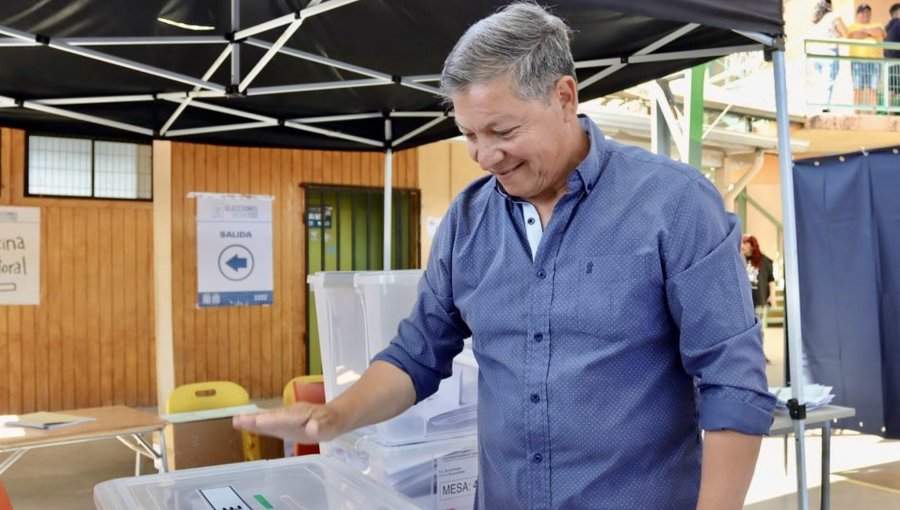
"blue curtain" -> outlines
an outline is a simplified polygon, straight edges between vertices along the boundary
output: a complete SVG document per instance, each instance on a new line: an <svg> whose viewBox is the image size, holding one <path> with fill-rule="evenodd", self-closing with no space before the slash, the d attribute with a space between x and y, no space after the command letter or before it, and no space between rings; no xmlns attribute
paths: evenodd
<svg viewBox="0 0 900 510"><path fill-rule="evenodd" d="M796 161L794 171L803 344L814 382L835 387L835 403L856 408L857 416L841 421L838 426L893 438L900 438L900 148L888 148L870 152Z"/></svg>

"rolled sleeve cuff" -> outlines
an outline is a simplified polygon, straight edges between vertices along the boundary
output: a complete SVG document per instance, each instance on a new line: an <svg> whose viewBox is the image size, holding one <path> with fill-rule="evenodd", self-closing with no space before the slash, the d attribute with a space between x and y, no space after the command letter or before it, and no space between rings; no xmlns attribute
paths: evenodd
<svg viewBox="0 0 900 510"><path fill-rule="evenodd" d="M377 360L386 362L391 364L402 370L409 375L413 383L416 394L416 403L418 403L436 392L440 383L441 378L439 374L425 366L417 362L404 350L399 346L392 343L372 359L373 362Z"/></svg>
<svg viewBox="0 0 900 510"><path fill-rule="evenodd" d="M701 402L700 409L700 425L702 429L711 431L722 430L732 430L751 435L768 435L773 419L773 413L750 403L732 400L714 399L706 399Z"/></svg>

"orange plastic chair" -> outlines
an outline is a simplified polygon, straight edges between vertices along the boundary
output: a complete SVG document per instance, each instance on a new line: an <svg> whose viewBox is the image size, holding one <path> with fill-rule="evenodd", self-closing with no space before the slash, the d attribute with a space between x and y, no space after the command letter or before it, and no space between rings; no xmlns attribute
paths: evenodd
<svg viewBox="0 0 900 510"><path fill-rule="evenodd" d="M183 385L175 388L166 401L166 414L208 410L247 405L251 403L248 392L241 386L236 383L228 381L210 381ZM261 449L258 435L243 431L242 436L244 459L248 461L261 459Z"/></svg>
<svg viewBox="0 0 900 510"><path fill-rule="evenodd" d="M12 504L10 500L7 492L1 480L0 483L0 510L13 510Z"/></svg>
<svg viewBox="0 0 900 510"><path fill-rule="evenodd" d="M296 402L302 402L325 403L324 383L322 375L308 375L306 376L299 376L292 379L286 384L283 393L283 402L286 407ZM294 447L294 455L298 455L319 454L319 448L317 444L310 445L297 443Z"/></svg>

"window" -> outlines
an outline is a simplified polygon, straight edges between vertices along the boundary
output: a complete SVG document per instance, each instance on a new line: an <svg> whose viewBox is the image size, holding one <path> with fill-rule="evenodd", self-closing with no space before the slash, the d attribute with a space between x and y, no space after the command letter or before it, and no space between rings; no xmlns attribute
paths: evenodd
<svg viewBox="0 0 900 510"><path fill-rule="evenodd" d="M150 145L131 143L30 135L28 141L28 195L39 195L127 199L152 199L152 158Z"/></svg>

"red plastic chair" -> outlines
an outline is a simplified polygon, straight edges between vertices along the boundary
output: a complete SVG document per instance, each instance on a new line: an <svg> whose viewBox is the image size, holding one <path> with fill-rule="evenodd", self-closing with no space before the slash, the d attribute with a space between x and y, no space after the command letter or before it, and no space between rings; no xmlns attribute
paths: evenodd
<svg viewBox="0 0 900 510"><path fill-rule="evenodd" d="M286 406L296 402L308 402L324 404L325 400L324 384L322 375L309 375L296 377L287 383L283 393L283 402ZM318 444L295 444L294 449L294 454L298 455L319 454L319 449Z"/></svg>
<svg viewBox="0 0 900 510"><path fill-rule="evenodd" d="M0 510L13 510L12 504L10 500L7 492L1 480L0 483Z"/></svg>

